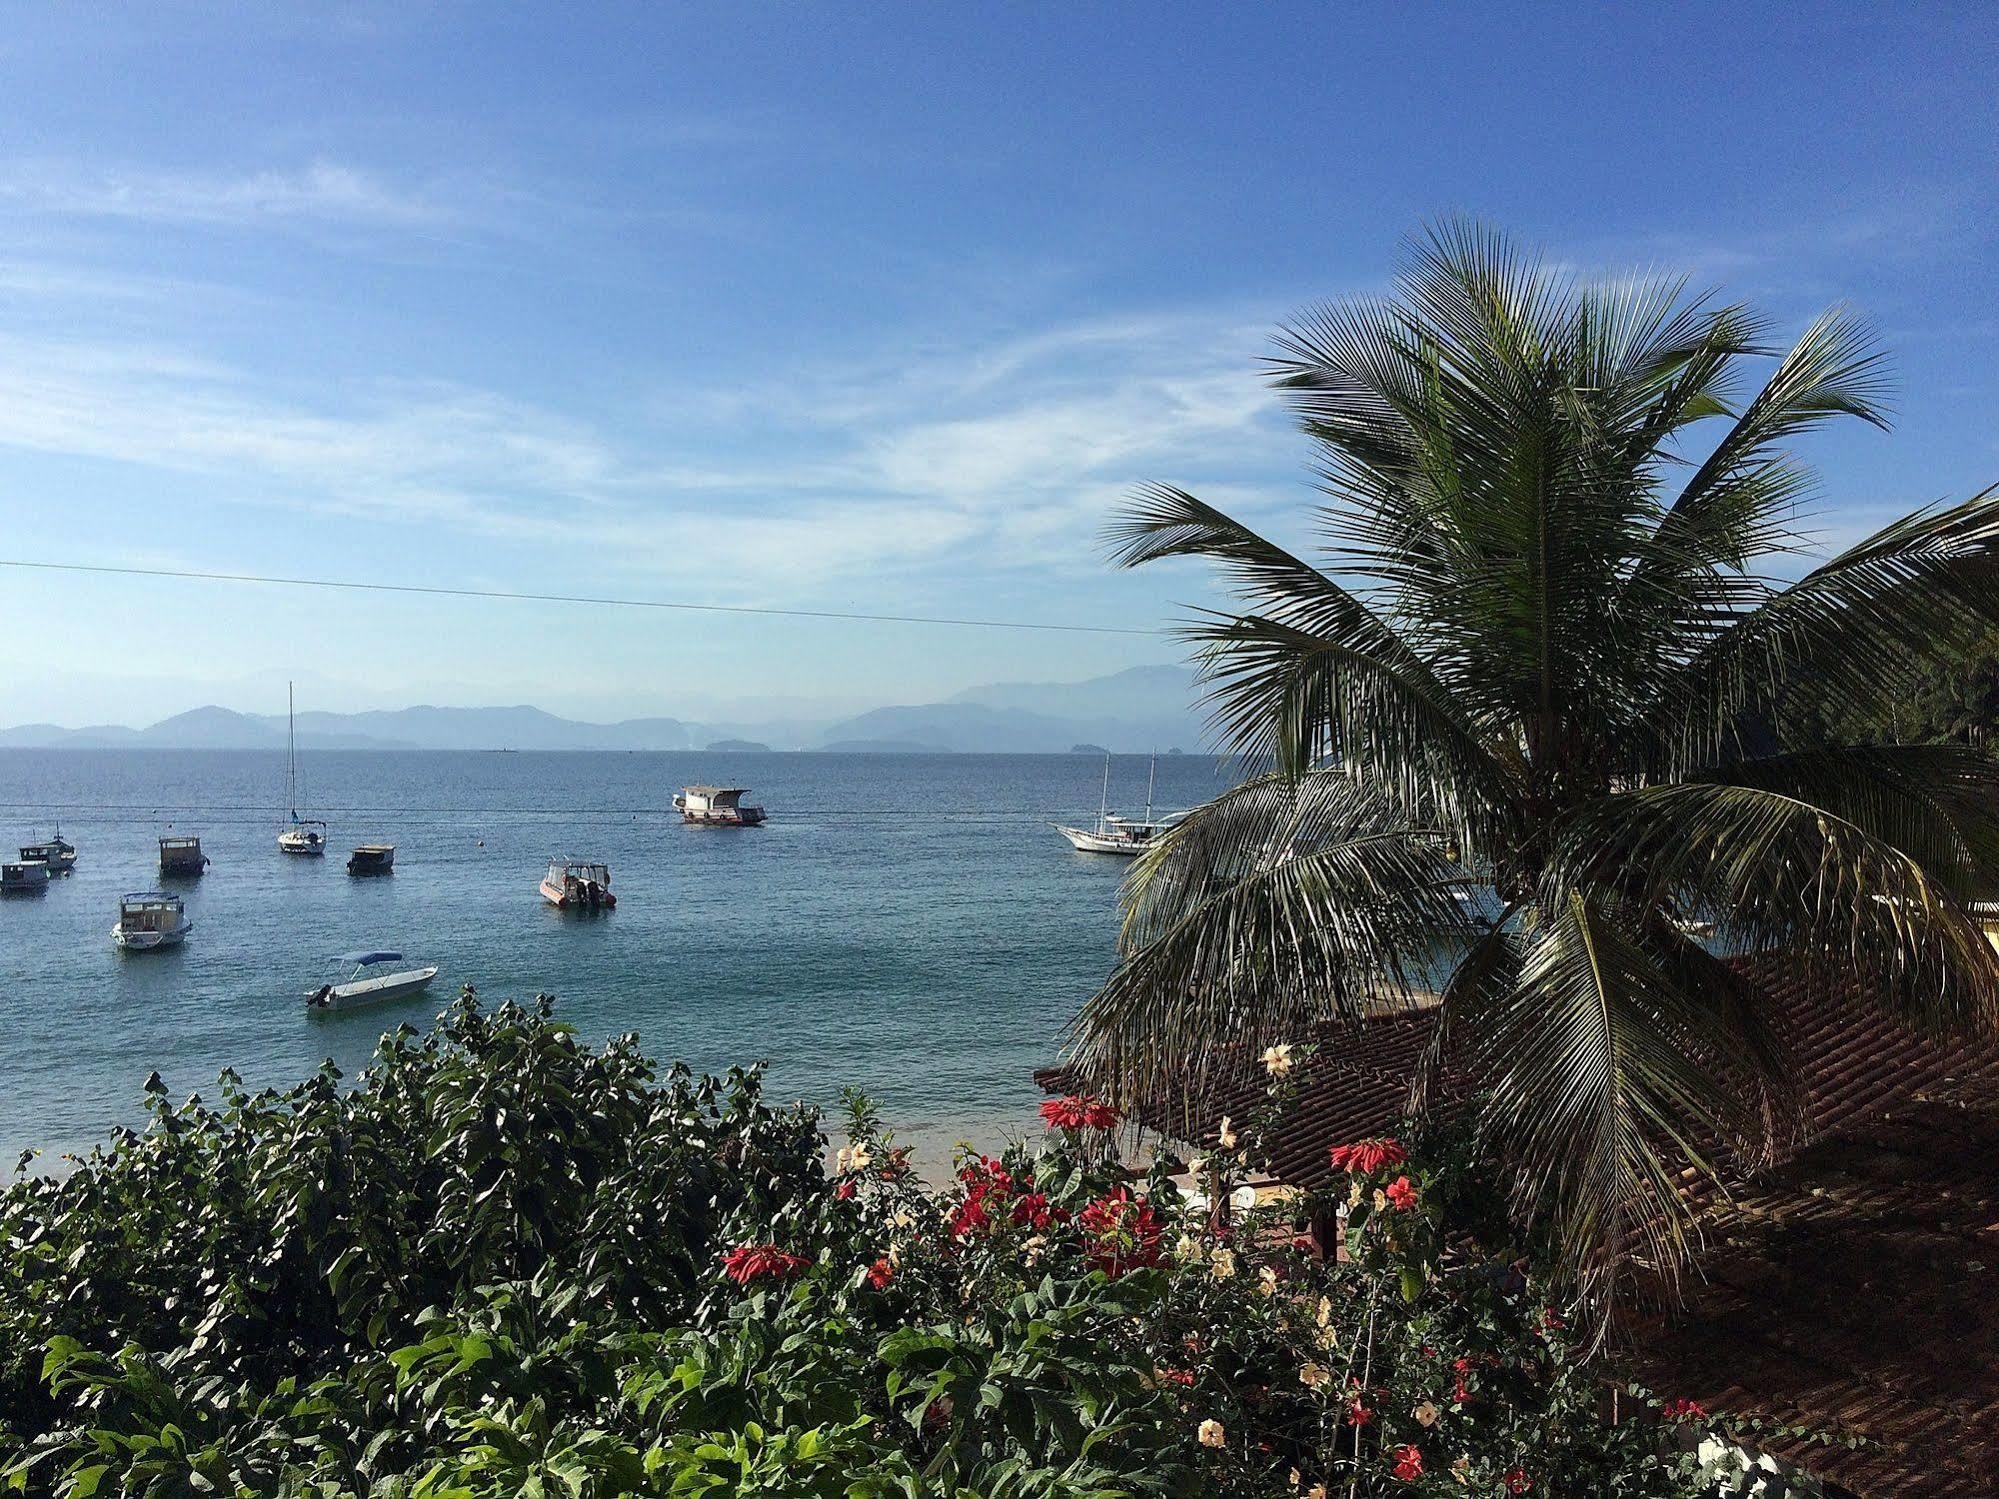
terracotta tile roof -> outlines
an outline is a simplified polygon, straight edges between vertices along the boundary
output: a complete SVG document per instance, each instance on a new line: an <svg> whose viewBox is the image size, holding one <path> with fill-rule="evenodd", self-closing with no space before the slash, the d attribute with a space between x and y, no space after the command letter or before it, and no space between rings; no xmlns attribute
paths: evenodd
<svg viewBox="0 0 1999 1499"><path fill-rule="evenodd" d="M1770 993L1774 1026L1805 1083L1808 1107L1804 1133L1780 1165L1738 1180L1731 1203L1716 1200L1706 1211L1702 1278L1679 1313L1642 1329L1640 1373L1664 1394L1697 1399L1713 1411L1861 1438L1858 1448L1768 1441L1771 1450L1867 1499L1999 1499L1999 1043L1949 1043L1917 1032L1848 992L1812 991L1768 959L1749 968ZM1432 1011L1325 1024L1313 1038L1320 1051L1301 1071L1300 1101L1266 1141L1279 1176L1304 1187L1329 1182L1331 1145L1395 1131L1401 1124L1412 1069L1433 1031ZM1151 1101L1137 1112L1143 1124L1173 1139L1208 1145L1223 1113L1241 1121L1265 1097L1265 1074L1247 1060L1197 1095ZM1035 1074L1048 1091L1067 1091L1079 1080L1065 1067Z"/></svg>

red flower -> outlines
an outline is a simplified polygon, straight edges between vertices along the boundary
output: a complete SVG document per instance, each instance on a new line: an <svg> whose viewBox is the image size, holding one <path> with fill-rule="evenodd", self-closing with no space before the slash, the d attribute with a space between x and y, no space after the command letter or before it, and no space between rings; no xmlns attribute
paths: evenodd
<svg viewBox="0 0 1999 1499"><path fill-rule="evenodd" d="M1566 1325L1564 1320L1558 1312L1552 1307L1545 1307L1541 1315L1541 1326L1544 1331L1561 1329Z"/></svg>
<svg viewBox="0 0 1999 1499"><path fill-rule="evenodd" d="M1700 1403L1690 1399L1680 1398L1667 1403L1663 1408L1662 1415L1668 1421L1706 1420L1709 1414Z"/></svg>
<svg viewBox="0 0 1999 1499"><path fill-rule="evenodd" d="M1404 1444L1393 1449L1394 1468L1393 1473L1397 1479L1404 1482L1412 1482L1421 1476L1424 1470L1422 1453L1416 1445Z"/></svg>
<svg viewBox="0 0 1999 1499"><path fill-rule="evenodd" d="M1333 1147L1330 1152L1331 1162L1335 1169L1359 1175L1371 1175L1388 1167L1402 1164L1408 1158L1402 1144L1392 1138L1376 1138Z"/></svg>
<svg viewBox="0 0 1999 1499"><path fill-rule="evenodd" d="M990 1205L995 1199L1004 1197L1011 1192L1014 1184L1012 1175L998 1161L991 1158L977 1158L959 1171L959 1179L967 1185L967 1196L956 1211L951 1224L953 1237L964 1238L975 1230L989 1227L992 1221Z"/></svg>
<svg viewBox="0 0 1999 1499"><path fill-rule="evenodd" d="M867 1278L870 1284L876 1289L883 1289L889 1284L894 1274L894 1268L886 1257L878 1258L868 1269Z"/></svg>
<svg viewBox="0 0 1999 1499"><path fill-rule="evenodd" d="M1185 1387L1192 1387L1196 1381L1196 1376L1191 1370L1162 1368L1157 1370L1157 1377L1163 1382Z"/></svg>
<svg viewBox="0 0 1999 1499"><path fill-rule="evenodd" d="M1135 1196L1124 1186L1086 1206L1077 1217L1089 1241L1087 1252L1093 1267L1101 1269L1114 1279L1131 1270L1157 1264L1161 1256L1162 1227L1148 1200Z"/></svg>
<svg viewBox="0 0 1999 1499"><path fill-rule="evenodd" d="M1102 1100L1092 1095L1070 1095L1057 1099L1046 1100L1040 1106L1040 1114L1050 1127L1066 1131L1107 1130L1114 1128L1119 1121L1118 1113Z"/></svg>
<svg viewBox="0 0 1999 1499"><path fill-rule="evenodd" d="M837 1199L843 1201L851 1200L856 1196L857 1185L853 1179L848 1178L840 1181L836 1187L835 1194Z"/></svg>
<svg viewBox="0 0 1999 1499"><path fill-rule="evenodd" d="M811 1262L808 1258L786 1252L773 1245L739 1245L721 1256L725 1274L739 1284L746 1286L759 1279L786 1279L809 1266Z"/></svg>
<svg viewBox="0 0 1999 1499"><path fill-rule="evenodd" d="M1060 1209L1051 1206L1045 1194L1036 1192L1022 1195L1015 1200L1010 1213L1011 1221L1017 1225L1025 1225L1037 1231L1044 1231L1054 1222L1060 1221L1064 1215Z"/></svg>
<svg viewBox="0 0 1999 1499"><path fill-rule="evenodd" d="M1509 1494L1518 1495L1526 1493L1532 1485L1523 1468L1516 1466L1505 1473L1502 1480Z"/></svg>
<svg viewBox="0 0 1999 1499"><path fill-rule="evenodd" d="M1346 1424L1357 1428L1366 1426L1374 1420L1375 1412L1367 1406L1361 1394L1357 1393L1348 1399L1345 1420Z"/></svg>
<svg viewBox="0 0 1999 1499"><path fill-rule="evenodd" d="M1406 1212L1413 1210L1417 1205L1419 1198L1419 1191L1405 1174L1399 1177L1385 1188L1385 1195L1390 1203L1397 1211Z"/></svg>

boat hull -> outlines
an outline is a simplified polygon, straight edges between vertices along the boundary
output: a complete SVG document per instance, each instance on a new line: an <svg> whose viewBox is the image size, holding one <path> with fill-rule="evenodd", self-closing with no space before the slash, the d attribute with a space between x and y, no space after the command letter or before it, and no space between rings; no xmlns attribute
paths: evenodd
<svg viewBox="0 0 1999 1499"><path fill-rule="evenodd" d="M692 825L724 827L751 827L759 825L765 821L765 810L757 806L732 809L683 810L683 821Z"/></svg>
<svg viewBox="0 0 1999 1499"><path fill-rule="evenodd" d="M1146 851L1153 844L1124 838L1107 837L1093 832L1061 825L1054 825L1077 851L1134 857Z"/></svg>
<svg viewBox="0 0 1999 1499"><path fill-rule="evenodd" d="M568 910L611 909L616 906L616 896L609 891L601 890L593 897L587 894L578 895L567 891L560 885L545 878L540 885L540 893L545 900L559 909Z"/></svg>
<svg viewBox="0 0 1999 1499"><path fill-rule="evenodd" d="M44 870L38 878L34 877L0 880L0 895L31 895L45 892L50 882L50 875Z"/></svg>
<svg viewBox="0 0 1999 1499"><path fill-rule="evenodd" d="M114 926L110 935L115 946L128 951L150 951L179 946L192 928L192 922L186 922L171 932L145 931L128 932Z"/></svg>
<svg viewBox="0 0 1999 1499"><path fill-rule="evenodd" d="M308 1004L318 1011L337 1011L362 1008L406 997L426 989L439 970L433 966L339 985L329 985L308 997Z"/></svg>
<svg viewBox="0 0 1999 1499"><path fill-rule="evenodd" d="M288 855L306 857L323 857L326 851L324 840L314 840L304 835L280 834L277 841L280 851Z"/></svg>

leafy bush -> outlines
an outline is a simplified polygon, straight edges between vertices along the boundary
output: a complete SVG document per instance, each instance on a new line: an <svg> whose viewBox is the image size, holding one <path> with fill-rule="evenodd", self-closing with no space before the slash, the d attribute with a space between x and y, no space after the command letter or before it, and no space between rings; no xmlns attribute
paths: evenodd
<svg viewBox="0 0 1999 1499"><path fill-rule="evenodd" d="M24 1178L0 1195L0 1470L14 1490L37 1493L450 1496L668 1494L1085 1496L1513 1493L1653 1496L1699 1493L1691 1462L1651 1419L1602 1420L1597 1380L1518 1268L1443 1253L1455 1169L1375 1154L1354 1162L1348 1260L1323 1261L1292 1223L1329 1205L1290 1202L1210 1225L1181 1198L1162 1163L1137 1183L1109 1163L1100 1109L1072 1107L1041 1150L968 1158L948 1191L926 1190L862 1099L831 1172L815 1114L764 1106L755 1069L714 1081L652 1066L629 1039L587 1049L538 1006L485 1012L469 994L427 1035L399 1030L350 1092L330 1068L291 1092L250 1094L226 1076L220 1108L151 1095L152 1122L58 1179ZM1224 1189L1241 1152L1208 1163Z"/></svg>

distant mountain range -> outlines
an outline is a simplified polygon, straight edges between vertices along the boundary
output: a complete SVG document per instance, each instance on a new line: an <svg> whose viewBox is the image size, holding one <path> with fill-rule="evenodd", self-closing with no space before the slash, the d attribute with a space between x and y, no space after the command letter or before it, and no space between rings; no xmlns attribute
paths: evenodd
<svg viewBox="0 0 1999 1499"><path fill-rule="evenodd" d="M1083 743L1121 752L1199 750L1203 744L1201 721L1192 705L1193 677L1185 668L1153 665L1075 683L1007 683L971 688L944 702L883 707L826 724L791 719L774 724L702 723L661 716L599 724L565 719L530 706L461 708L425 706L354 713L302 712L297 716L298 746L308 750L723 750L748 753L748 742L774 749L880 752L1066 752ZM284 715L252 715L207 705L142 728L30 724L0 731L0 747L48 749L131 748L216 749L283 749L286 731Z"/></svg>

